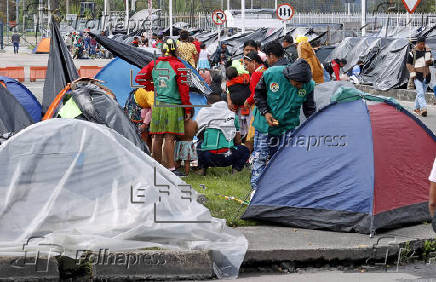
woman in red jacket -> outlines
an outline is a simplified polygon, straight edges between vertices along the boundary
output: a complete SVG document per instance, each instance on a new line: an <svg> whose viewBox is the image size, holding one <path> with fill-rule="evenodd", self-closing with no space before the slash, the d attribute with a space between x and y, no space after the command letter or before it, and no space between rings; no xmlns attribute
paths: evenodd
<svg viewBox="0 0 436 282"><path fill-rule="evenodd" d="M250 80L250 96L246 100L244 104L244 108L250 109L251 115L253 114L255 100L254 102L255 87L260 80L262 76L264 71L267 69L263 63L261 58L256 51L252 51L244 56L244 64L245 68L249 73L251 75ZM247 147L252 151L253 145L253 141L255 130L252 124L255 117L252 116L250 122L250 127L247 135L245 139Z"/></svg>
<svg viewBox="0 0 436 282"><path fill-rule="evenodd" d="M162 48L164 55L156 60L151 62L140 71L135 79L136 82L145 86L148 91L155 90L155 103L152 109L152 117L149 134L153 136L152 143L152 157L172 171L177 175L180 175L175 169L174 151L175 149L175 137L184 135L184 120L190 119L192 110L190 100L189 91L188 76L185 65L176 57L176 43L172 39L168 39ZM163 158L167 163L162 163Z"/></svg>

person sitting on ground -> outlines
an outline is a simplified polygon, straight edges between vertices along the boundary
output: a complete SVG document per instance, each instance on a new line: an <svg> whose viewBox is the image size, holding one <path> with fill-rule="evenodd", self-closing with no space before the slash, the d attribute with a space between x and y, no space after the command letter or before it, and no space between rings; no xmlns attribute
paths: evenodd
<svg viewBox="0 0 436 282"><path fill-rule="evenodd" d="M155 61L153 60L138 73L135 79L135 82L145 86L148 91L154 90L156 99L152 113L152 118L150 128L150 135L153 135L152 140L152 157L157 161L165 166L176 175L181 175L175 168L174 154L175 146L175 135L184 135L184 119L187 120L191 118L192 107L180 107L177 105L183 105L187 106L191 105L189 93L189 85L186 80L187 74L185 66L176 56L176 44L173 39L168 39L162 48L164 55L160 57Z"/></svg>
<svg viewBox="0 0 436 282"><path fill-rule="evenodd" d="M287 34L284 38L282 42L282 45L285 51L285 58L290 62L288 63L293 63L294 61L298 59L298 54L296 46L294 43L293 37L289 34Z"/></svg>
<svg viewBox="0 0 436 282"><path fill-rule="evenodd" d="M190 165L192 161L198 160L197 152L193 140L194 137L197 133L198 129L198 125L196 121L190 119L184 121L184 131L185 129L184 135L179 137L176 143L175 152L176 169L181 168L181 162L184 161L184 175L188 176L190 171Z"/></svg>
<svg viewBox="0 0 436 282"><path fill-rule="evenodd" d="M236 113L239 119L240 131L242 138L246 136L248 132L250 119L250 109L243 106L246 99L250 97L250 90L249 86L250 82L250 76L247 72L239 75L236 68L231 66L226 69L227 85L228 92L227 97L228 106L230 110Z"/></svg>
<svg viewBox="0 0 436 282"><path fill-rule="evenodd" d="M212 56L212 57L211 61L212 65L218 65L223 61L227 61L227 57L228 59L231 55L227 47L227 45L225 42L221 42L217 48L215 52Z"/></svg>
<svg viewBox="0 0 436 282"><path fill-rule="evenodd" d="M177 45L177 54L179 58L186 61L192 66L196 69L196 64L198 60L198 53L196 48L194 44L190 42L189 41L189 35L188 31L184 30L180 32L179 42L178 40Z"/></svg>
<svg viewBox="0 0 436 282"><path fill-rule="evenodd" d="M329 73L331 81L332 80L340 81L340 72L341 68L347 64L347 60L345 59L333 59L333 60L325 65L324 69ZM333 78L333 74L334 72L334 76Z"/></svg>
<svg viewBox="0 0 436 282"><path fill-rule="evenodd" d="M353 67L351 71L351 75L349 76L357 76L355 77L359 76L363 69L364 63L362 60L358 60L357 64L354 66Z"/></svg>
<svg viewBox="0 0 436 282"><path fill-rule="evenodd" d="M429 66L433 65L433 60L431 51L426 44L426 37L420 37L417 41L415 48L410 52L408 56L406 65L410 73L410 78L414 80L414 82L416 89L416 93L415 107L414 112L419 115L426 117L427 115L427 106L425 98L425 94L428 86L431 80L431 74Z"/></svg>
<svg viewBox="0 0 436 282"><path fill-rule="evenodd" d="M243 169L249 157L249 150L245 146L241 145L241 137L239 131L239 124L237 116L229 110L225 101L221 101L220 95L209 95L207 99L208 103L212 107L205 107L200 110L198 114L197 119L199 130L198 136L199 142L197 149L199 169L198 174L205 175L208 168L213 167L223 167L232 166L232 173L235 173Z"/></svg>

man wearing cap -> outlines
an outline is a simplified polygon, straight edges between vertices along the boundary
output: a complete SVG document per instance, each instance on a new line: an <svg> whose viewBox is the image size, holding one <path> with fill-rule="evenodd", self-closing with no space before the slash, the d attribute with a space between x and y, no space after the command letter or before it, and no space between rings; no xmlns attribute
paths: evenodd
<svg viewBox="0 0 436 282"><path fill-rule="evenodd" d="M300 123L300 107L303 106L303 110L306 117L308 117L316 111L316 107L313 97L313 92L315 84L312 77L310 66L305 60L299 59L292 64L287 66L287 60L283 58L284 52L283 48L280 43L273 42L266 45L265 50L268 63L271 67L266 70L255 89L255 101L256 109L254 115L255 117L253 125L256 130L254 143L253 162L251 184L253 189L256 189L258 179L265 168L267 163L271 156L287 143L293 131Z"/></svg>
<svg viewBox="0 0 436 282"><path fill-rule="evenodd" d="M425 37L419 37L416 44L415 48L409 53L407 61L407 67L410 73L410 78L413 79L416 87L416 91L415 108L414 110L416 114L421 115L426 118L427 115L427 106L425 98L427 87L430 82L431 78L431 73L429 67L433 61L431 50L426 46L425 41L426 41Z"/></svg>

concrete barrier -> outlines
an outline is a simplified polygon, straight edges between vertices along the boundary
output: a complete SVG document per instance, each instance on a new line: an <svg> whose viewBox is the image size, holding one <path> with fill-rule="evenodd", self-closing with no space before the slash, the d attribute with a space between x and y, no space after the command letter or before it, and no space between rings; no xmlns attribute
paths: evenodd
<svg viewBox="0 0 436 282"><path fill-rule="evenodd" d="M37 80L35 79L44 79L46 78L47 66L30 66L30 81L33 82Z"/></svg>
<svg viewBox="0 0 436 282"><path fill-rule="evenodd" d="M379 95L391 97L401 101L415 101L416 94L416 90L400 89L392 89L385 91L378 90L366 85L355 85L356 88L359 89L364 92L375 95ZM436 100L434 94L430 92L427 92L425 96L426 96L426 99L427 103L433 104Z"/></svg>
<svg viewBox="0 0 436 282"><path fill-rule="evenodd" d="M94 78L97 73L103 68L99 66L81 66L79 70L79 76L83 78Z"/></svg>

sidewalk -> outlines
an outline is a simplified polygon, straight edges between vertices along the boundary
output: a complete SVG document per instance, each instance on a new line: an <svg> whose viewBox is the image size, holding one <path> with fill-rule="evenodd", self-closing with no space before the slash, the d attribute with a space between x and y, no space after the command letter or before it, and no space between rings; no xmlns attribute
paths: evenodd
<svg viewBox="0 0 436 282"><path fill-rule="evenodd" d="M384 259L388 250L390 255L398 256L399 249L407 242L410 242L410 248L414 250L422 247L425 240L435 239L436 235L433 231L430 224L422 224L393 230L378 234L371 239L369 235L354 233L343 233L327 231L311 230L288 227L260 226L252 227L241 227L236 229L244 234L249 242L248 250L245 256L244 263L291 261L302 262L319 259L328 260L337 260L341 261L375 259Z"/></svg>

